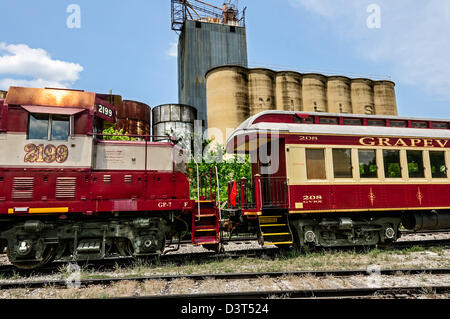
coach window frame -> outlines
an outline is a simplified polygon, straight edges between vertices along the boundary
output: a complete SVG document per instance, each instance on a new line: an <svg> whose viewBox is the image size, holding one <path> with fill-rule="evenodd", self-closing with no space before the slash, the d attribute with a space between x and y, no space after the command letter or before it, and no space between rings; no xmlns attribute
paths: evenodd
<svg viewBox="0 0 450 319"><path fill-rule="evenodd" d="M353 148L349 147L332 147L331 150L332 157L331 161L332 167L332 172L333 179L342 181L343 180L354 180L355 178L354 165L354 161L353 161L355 157L353 153ZM336 170L335 151L339 151L342 150L349 151L350 155L350 164L349 171L351 176L346 176L340 177L342 176L336 176Z"/></svg>
<svg viewBox="0 0 450 319"><path fill-rule="evenodd" d="M357 152L358 166L357 166L360 179L366 181L372 181L377 180L380 178L379 169L379 160L378 162L379 157L378 150L373 148L359 148L355 151ZM375 176L371 177L363 176L361 176L360 165L361 165L360 156L360 151L365 152L373 152L375 156Z"/></svg>
<svg viewBox="0 0 450 319"><path fill-rule="evenodd" d="M304 148L305 156L305 168L306 172L305 176L307 181L310 182L315 182L319 181L321 182L325 182L329 181L329 173L328 164L329 157L327 153L327 148L325 147L306 147ZM316 151L321 150L323 153L323 170L325 177L323 178L310 178L308 175L309 170L308 169L308 150Z"/></svg>
<svg viewBox="0 0 450 319"><path fill-rule="evenodd" d="M426 150L420 149L407 149L405 150L406 158L406 168L408 179L418 179L422 180L427 178L428 177L426 173L428 170L427 171L427 166L425 160L425 154ZM421 159L421 164L422 166L420 171L420 163L416 163L418 164L419 173L421 173L421 176L410 176L415 172L411 172L411 164L415 164L415 162L410 160L414 153L419 153L420 151L420 156L419 156L415 159Z"/></svg>
<svg viewBox="0 0 450 319"><path fill-rule="evenodd" d="M447 156L448 152L444 150L430 150L426 153L429 153L423 157L429 161L429 169L430 177L432 180L447 179L449 176ZM443 177L434 177L433 174L433 169L431 157L432 153L441 153L443 156L444 163L443 163L445 167L445 176Z"/></svg>
<svg viewBox="0 0 450 319"><path fill-rule="evenodd" d="M387 180L403 180L406 176L403 171L404 169L404 160L406 160L406 153L403 159L403 154L402 150L398 149L388 148L383 148L382 151L383 166L384 178ZM398 152L398 163L400 167L400 177L391 177L387 176L388 171L386 165L386 161L385 152L393 152L391 151Z"/></svg>

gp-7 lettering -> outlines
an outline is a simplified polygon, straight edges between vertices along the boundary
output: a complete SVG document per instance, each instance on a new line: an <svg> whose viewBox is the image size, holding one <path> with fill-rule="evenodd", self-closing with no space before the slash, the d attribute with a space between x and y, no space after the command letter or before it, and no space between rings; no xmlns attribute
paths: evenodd
<svg viewBox="0 0 450 319"><path fill-rule="evenodd" d="M44 145L42 144L38 145L32 144L28 144L23 148L26 153L24 157L24 162L29 163L51 163L55 162L60 163L64 163L68 159L69 151L67 146L63 145L56 146L54 145Z"/></svg>

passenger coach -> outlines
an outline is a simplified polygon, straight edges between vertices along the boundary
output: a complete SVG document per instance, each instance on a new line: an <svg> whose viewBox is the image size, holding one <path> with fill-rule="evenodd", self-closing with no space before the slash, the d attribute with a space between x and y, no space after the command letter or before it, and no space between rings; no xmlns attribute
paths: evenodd
<svg viewBox="0 0 450 319"><path fill-rule="evenodd" d="M252 117L239 126L229 139L227 145L228 152L247 153L251 155L253 181L239 180L235 198L230 198L231 205L229 211L231 216L241 215L256 222L261 243L282 246L296 245L341 246L370 245L395 241L400 236L399 229L401 223L406 229L419 230L446 229L450 227L450 181L448 171L450 160L450 121L391 117L276 111L267 111ZM237 186L230 184L230 189Z"/></svg>

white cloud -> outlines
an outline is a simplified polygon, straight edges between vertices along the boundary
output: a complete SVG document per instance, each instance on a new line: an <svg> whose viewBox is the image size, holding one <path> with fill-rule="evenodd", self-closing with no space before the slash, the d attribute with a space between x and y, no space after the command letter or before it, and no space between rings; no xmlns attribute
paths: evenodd
<svg viewBox="0 0 450 319"><path fill-rule="evenodd" d="M394 81L416 86L432 96L436 99L450 101L450 1L442 0L413 1L409 0L398 0L394 1L384 0L288 0L293 7L307 10L315 13L332 23L334 31L348 43L352 43L359 54L368 60L392 65L392 75ZM368 29L366 21L370 14L366 10L370 4L377 4L381 9L381 29Z"/></svg>
<svg viewBox="0 0 450 319"><path fill-rule="evenodd" d="M171 57L177 58L178 54L178 47L176 42L170 42L169 45L170 46L168 50L166 52L167 55Z"/></svg>
<svg viewBox="0 0 450 319"><path fill-rule="evenodd" d="M6 89L10 86L54 87L65 88L69 86L79 79L79 73L83 71L83 67L78 64L52 59L48 52L42 49L35 49L23 44L7 44L0 41L0 75L6 75L0 79L0 88Z"/></svg>

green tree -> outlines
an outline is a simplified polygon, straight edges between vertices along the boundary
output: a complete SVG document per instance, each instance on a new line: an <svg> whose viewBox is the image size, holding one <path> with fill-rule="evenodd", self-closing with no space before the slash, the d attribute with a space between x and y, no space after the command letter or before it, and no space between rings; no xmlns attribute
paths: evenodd
<svg viewBox="0 0 450 319"><path fill-rule="evenodd" d="M118 130L113 126L103 130L102 132L104 140L108 140L127 141L136 141L136 139L125 135L128 135L128 132L123 133L123 129ZM115 136L110 136L110 135L114 135Z"/></svg>
<svg viewBox="0 0 450 319"><path fill-rule="evenodd" d="M199 174L200 176L204 176L207 178L203 178L202 189L200 190L200 194L209 193L210 187L215 185L216 181L215 171L215 167L217 167L217 174L219 183L220 201L222 202L228 199L228 182L245 178L250 181L251 179L251 169L250 156L248 155L226 154L224 145L216 144L214 148L208 150L204 157L204 161L196 164L193 158L187 163L187 175L190 181L191 189L190 187L191 198L198 198L197 194L198 190L197 185L197 165L198 164ZM212 186L211 183L210 174L212 174Z"/></svg>

